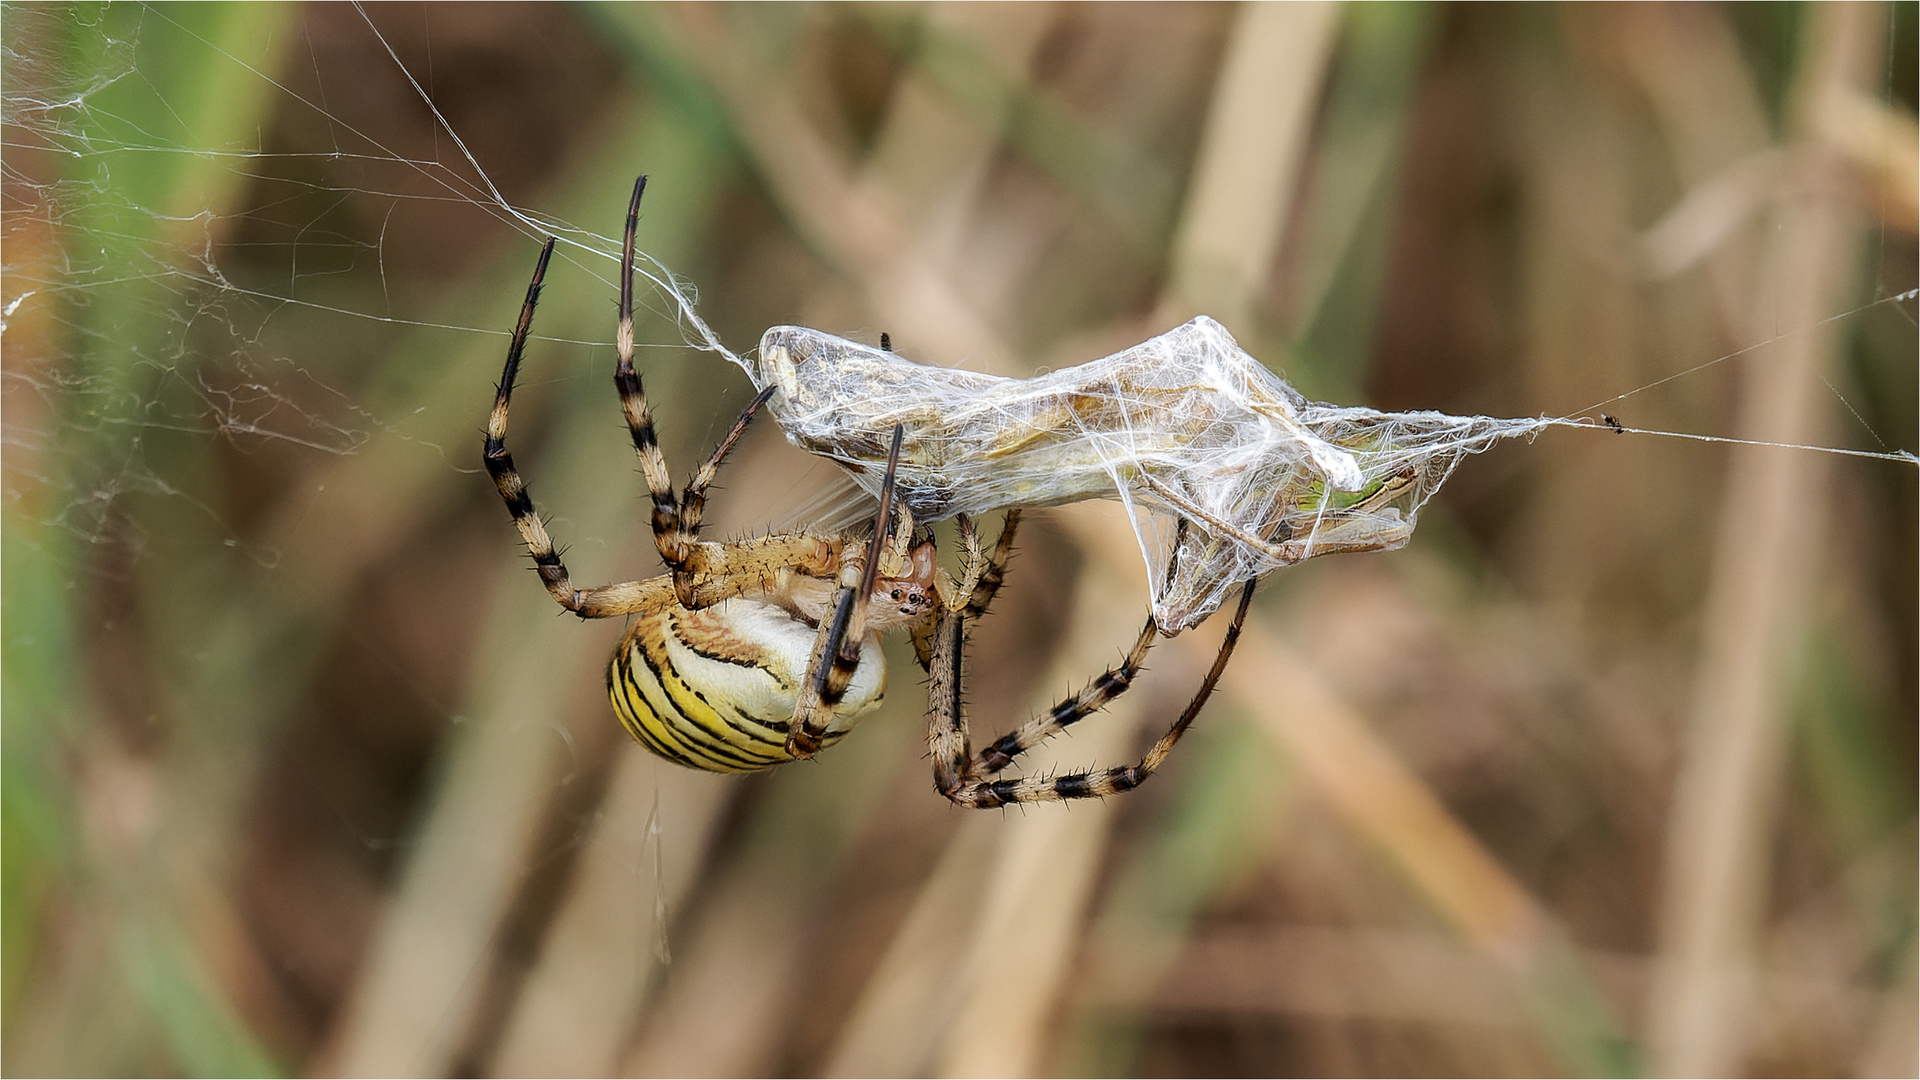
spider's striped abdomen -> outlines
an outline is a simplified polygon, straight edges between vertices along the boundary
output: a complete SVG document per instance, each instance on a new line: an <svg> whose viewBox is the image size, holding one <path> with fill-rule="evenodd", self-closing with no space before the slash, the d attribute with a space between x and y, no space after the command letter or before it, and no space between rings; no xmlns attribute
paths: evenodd
<svg viewBox="0 0 1920 1080"><path fill-rule="evenodd" d="M751 772L790 760L786 747L788 728L808 665L816 630L776 605L737 598L696 612L676 606L634 622L616 652L608 674L609 696L620 719L637 741L662 757L689 767L721 772ZM823 744L837 742L856 721L879 705L885 690L885 659L876 639L863 644L861 659Z"/></svg>

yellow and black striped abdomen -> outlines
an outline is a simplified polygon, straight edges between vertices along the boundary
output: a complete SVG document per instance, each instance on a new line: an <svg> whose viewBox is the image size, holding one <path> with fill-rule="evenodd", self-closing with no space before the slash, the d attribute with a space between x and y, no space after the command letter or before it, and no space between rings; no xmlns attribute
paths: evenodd
<svg viewBox="0 0 1920 1080"><path fill-rule="evenodd" d="M775 605L737 598L696 612L676 606L632 624L609 667L609 695L618 716L635 739L658 755L685 766L719 772L750 772L791 760L786 751L787 732L816 631ZM864 642L861 659L823 744L832 746L856 721L879 705L885 690L885 661L877 639Z"/></svg>

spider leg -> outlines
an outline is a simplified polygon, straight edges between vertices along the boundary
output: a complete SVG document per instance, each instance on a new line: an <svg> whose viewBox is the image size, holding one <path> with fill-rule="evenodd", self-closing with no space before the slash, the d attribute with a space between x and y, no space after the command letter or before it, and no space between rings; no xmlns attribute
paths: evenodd
<svg viewBox="0 0 1920 1080"><path fill-rule="evenodd" d="M836 541L798 534L775 534L722 544L699 543L690 556L695 569L685 574L667 574L642 581L631 581L578 591L577 614L587 618L653 613L676 604L695 611L743 595L778 591L784 574L794 573L815 578L831 577L841 549Z"/></svg>
<svg viewBox="0 0 1920 1080"><path fill-rule="evenodd" d="M634 365L635 347L633 281L638 213L648 178L644 174L636 180L625 219L620 277L620 296L616 334L616 369L614 378L632 441L652 502L652 529L657 549L669 570L679 571L687 563L689 550L694 543L691 532L684 527L680 506L663 452L660 448L642 380Z"/></svg>
<svg viewBox="0 0 1920 1080"><path fill-rule="evenodd" d="M795 758L809 757L816 752L858 664L866 632L866 608L875 587L892 517L892 498L903 437L903 427L896 424L881 489L873 534L862 563L842 558L839 586L830 618L823 621L815 642L807 682L801 693L789 731L788 753Z"/></svg>
<svg viewBox="0 0 1920 1080"><path fill-rule="evenodd" d="M972 620L983 616L1004 581L1006 570L1012 554L1014 540L1021 513L1018 508L1006 512L1001 532L994 549L980 573L978 582L966 604L966 616Z"/></svg>
<svg viewBox="0 0 1920 1080"><path fill-rule="evenodd" d="M777 387L770 384L759 393L747 407L686 486L680 497L679 526L690 539L699 532L708 489L712 484L722 463L742 436L759 409L770 399Z"/></svg>
<svg viewBox="0 0 1920 1080"><path fill-rule="evenodd" d="M1006 512L1001 533L992 552L979 569L975 586L967 598L966 615L971 620L976 620L985 614L990 603L1003 583L1013 549L1014 538L1020 518L1020 509L1013 509ZM932 661L934 621L929 620L915 625L911 631L911 639L916 651L916 659L923 670L929 670Z"/></svg>
<svg viewBox="0 0 1920 1080"><path fill-rule="evenodd" d="M505 445L511 395L524 352L545 275L556 242L550 236L541 251L510 343L496 399L488 420L482 459L531 555L544 586L563 607L591 618L583 609L584 594L572 586L569 575L535 509L528 488Z"/></svg>
<svg viewBox="0 0 1920 1080"><path fill-rule="evenodd" d="M1160 766L1209 699L1237 644L1257 582L1248 580L1217 656L1199 689L1173 725L1137 764L1054 776L993 781L980 778L975 769L960 692L964 613L942 610L937 618L935 659L929 682L933 713L930 718L929 747L934 763L936 787L954 803L971 808L988 808L1017 803L1099 797L1135 789Z"/></svg>
<svg viewBox="0 0 1920 1080"><path fill-rule="evenodd" d="M708 491L720 466L775 389L770 386L757 395L677 497L665 457L661 450L642 380L634 365L635 345L633 285L638 212L648 178L644 174L636 180L624 224L621 269L621 290L616 337L616 385L637 457L652 501L652 528L657 550L671 573L680 604L692 610L718 602L702 580L714 574L720 546L696 541Z"/></svg>
<svg viewBox="0 0 1920 1080"><path fill-rule="evenodd" d="M781 584L781 574L791 572L818 579L832 576L843 549L837 541L797 534L776 534L723 544L701 543L694 548L690 560L694 568L689 574L667 574L683 606L695 611L748 592L775 592Z"/></svg>
<svg viewBox="0 0 1920 1080"><path fill-rule="evenodd" d="M974 760L974 770L980 775L992 775L1008 767L1022 754L1102 708L1129 689L1141 670L1158 631L1157 623L1150 615L1137 640L1121 664L1096 677L1078 694L1063 700L1045 713L1034 716L1019 728L1005 735L980 752Z"/></svg>
<svg viewBox="0 0 1920 1080"><path fill-rule="evenodd" d="M528 488L505 445L511 395L555 241L550 237L543 246L512 337L494 406L489 416L482 459L529 551L544 586L563 607L585 618L599 618L656 610L672 600L671 587L661 579L629 582L576 590L532 502Z"/></svg>
<svg viewBox="0 0 1920 1080"><path fill-rule="evenodd" d="M650 613L671 605L678 597L682 583L671 576L579 589L574 586L505 444L511 397L554 244L550 238L542 249L514 331L486 431L482 459L528 549L544 586L561 606L585 619ZM836 546L829 541L803 536L770 536L735 544L697 544L689 554L686 578L696 608L770 586L784 570L818 577L830 573L837 558ZM740 419L702 473L709 474L743 431L753 409Z"/></svg>
<svg viewBox="0 0 1920 1080"><path fill-rule="evenodd" d="M981 775L990 775L1006 768L1020 755L1101 708L1127 690L1140 672L1159 629L1156 619L1150 614L1135 643L1120 665L1110 669L1090 682L1079 694L1061 701L1046 713L1031 718L1018 729L998 739L974 759L974 767ZM1189 523L1183 518L1178 523L1173 544L1176 553L1188 533ZM1170 561L1161 587L1163 591L1174 581L1175 565ZM971 617L975 614L976 604L969 603L967 614ZM986 604L981 600L977 610L984 611Z"/></svg>

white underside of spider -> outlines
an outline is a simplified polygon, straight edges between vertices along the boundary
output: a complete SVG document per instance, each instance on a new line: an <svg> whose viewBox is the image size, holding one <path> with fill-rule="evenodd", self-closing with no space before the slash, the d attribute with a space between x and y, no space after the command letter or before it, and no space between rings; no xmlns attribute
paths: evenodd
<svg viewBox="0 0 1920 1080"><path fill-rule="evenodd" d="M609 696L620 719L637 741L661 756L688 766L716 771L752 771L794 759L788 744L791 717L800 709L821 623L831 617L834 588L822 579L782 571L772 588L691 611L675 601L634 620L620 644L609 670ZM866 632L848 682L820 738L820 748L831 746L882 703L888 681L881 637L900 628L931 625L935 586L932 544L922 544L904 561L894 550L884 553L878 587L869 599Z"/></svg>

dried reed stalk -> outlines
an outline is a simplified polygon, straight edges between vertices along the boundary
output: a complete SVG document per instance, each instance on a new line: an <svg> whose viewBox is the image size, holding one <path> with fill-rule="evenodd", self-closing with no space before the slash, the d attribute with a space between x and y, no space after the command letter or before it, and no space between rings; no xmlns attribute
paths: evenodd
<svg viewBox="0 0 1920 1080"><path fill-rule="evenodd" d="M1826 461L1816 456L1743 445L1733 448L1718 543L1706 600L1706 623L1681 769L1675 788L1660 916L1659 972L1647 1020L1655 1072L1667 1075L1717 1075L1739 1070L1751 1034L1756 940L1766 907L1770 848L1783 773L1786 701L1800 654L1808 592L1818 571ZM1832 196L1813 193L1779 204L1747 333L1773 343L1757 351L1740 407L1739 434L1751 439L1819 444L1823 425L1816 402L1837 346L1838 327L1822 321L1851 297L1857 230L1852 214ZM1810 8L1801 73L1794 94L1796 153L1825 156L1814 125L1824 103L1872 79L1880 60L1878 9L1851 2Z"/></svg>
<svg viewBox="0 0 1920 1080"><path fill-rule="evenodd" d="M1308 770L1335 807L1378 842L1472 941L1522 967L1538 959L1546 924L1537 906L1387 749L1356 723L1295 748L1317 766ZM930 992L918 967L938 953L952 959L951 947L927 943L929 928L956 917L950 895L928 892L902 934L850 1028L833 1060L836 1070L857 1071L881 1062L901 1068L927 1049L924 1037L883 1048L888 1028L907 1022L880 987L919 986L921 1008L983 1018L1001 1015L994 997L1017 1002L1023 1015L1043 1015L1057 995L1058 964L1044 962L1001 972L998 979ZM862 230L824 229L821 225L848 194L847 169L821 167L806 169L810 183L775 183L776 194L810 240L848 269L878 264L871 251L862 251L861 236L904 236L905 230L876 220L875 202L861 209ZM1078 859L1064 879L1031 853L1052 850L1053 837L1036 830L1034 839L1014 845L989 893L1006 898L1039 894L1041 878L1069 899L1024 926L1043 955L1054 955L1076 936L1080 919L1076 882L1098 865L1097 858ZM741 118L751 146L770 175L795 161L819 165L826 157L816 145L797 150L794 143L808 139L803 124L775 122L780 97L725 90L726 79L741 78L709 53L709 71L734 109L759 115ZM954 1048L935 1055L947 1071L1005 1070L1031 1072L1044 1060L1044 1046L1019 1038L989 1063ZM870 290L869 299L884 318L956 310L958 297L912 306L881 290ZM1272 152L1297 153L1297 145L1287 136L1263 140ZM1011 351L996 342L991 349L971 349L975 356L1006 356ZM942 323L921 324L923 332L947 342ZM979 921L979 934L1004 928L999 919ZM1250 243L1271 253L1275 240L1251 237ZM1307 716L1341 715L1341 708L1330 705ZM967 952L980 957L994 951L983 944ZM1089 551L1099 557L1104 543L1087 543ZM970 322L953 328L974 333L979 324ZM1127 532L1096 527L1094 536ZM1098 837L1089 834L1076 842L1098 845ZM1289 730L1304 731L1309 725L1288 724ZM1294 165L1269 172L1290 174ZM1112 729L1125 727L1109 716ZM876 1042L861 1041L863 1031Z"/></svg>
<svg viewBox="0 0 1920 1080"><path fill-rule="evenodd" d="M596 685L605 651L583 645L583 637L610 645L611 626L590 629L552 617L555 609L516 572L501 573L502 605L470 678L466 711L475 718L452 737L400 883L339 1022L318 1058L327 1070L351 1074L442 1075L467 1044L504 924L520 891L561 778L574 766L564 743L574 723L600 725L605 718L577 716L578 690ZM445 487L445 462L437 456L385 448L348 459L323 483L320 501L303 492L282 515L294 540L290 555L313 567L298 580L342 588L435 500L429 492ZM640 535L633 489L607 482L606 462L620 445L592 426L569 425L532 481L537 499L562 511L575 538ZM629 177L630 161L667 150L630 109L617 109L611 138L554 201L586 220L587 212L603 213L607 177ZM426 400L471 401L473 372L451 362L430 376ZM448 411L431 419L446 430L408 432L427 444L470 445L473 418ZM548 291L542 312L552 324L595 310L597 300L575 292ZM522 268L502 294L498 317L504 327L525 287ZM597 379L580 387L584 408L610 407L611 388ZM698 166L692 154L675 154L690 173ZM303 513L324 526L293 527ZM502 558L521 558L503 547Z"/></svg>
<svg viewBox="0 0 1920 1080"><path fill-rule="evenodd" d="M344 1075L441 1075L448 1071L466 1038L501 925L522 883L550 801L570 766L571 688L594 683L602 659L599 651L582 649L578 624L553 618L552 602L515 573L496 577L503 594L479 652L468 720L455 734L426 820L419 831L399 890L379 931L358 990L339 1029L330 1068ZM592 535L630 534L644 527L630 491L599 481L607 447L598 430L573 424L548 459L550 497L567 508L574 528Z"/></svg>

